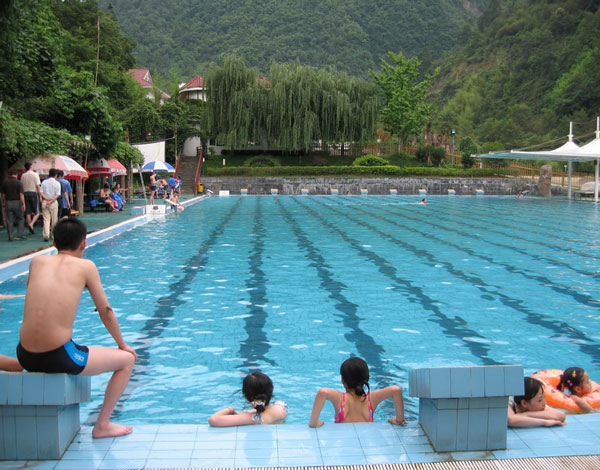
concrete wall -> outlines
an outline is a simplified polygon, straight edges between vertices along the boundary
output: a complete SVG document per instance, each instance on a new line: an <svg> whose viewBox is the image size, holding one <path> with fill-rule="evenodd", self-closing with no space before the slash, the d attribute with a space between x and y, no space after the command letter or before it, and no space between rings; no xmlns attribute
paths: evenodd
<svg viewBox="0 0 600 470"><path fill-rule="evenodd" d="M216 194L221 190L229 190L232 195L240 194L241 188L248 188L248 195L257 194L271 194L271 188L278 188L279 194L290 195L300 195L303 188L308 189L309 194L331 194L331 188L337 188L340 195L361 195L361 190L366 188L371 195L388 195L390 189L396 189L399 194L408 194L419 195L419 189L426 189L428 195L446 195L449 189L454 189L457 195L474 195L477 189L482 189L486 195L515 195L520 191L528 191L532 195L537 193L537 180L533 180L517 178L368 178L315 177L305 178L261 178L239 177L222 178L216 177L203 177L199 180L204 184L205 190L209 189ZM566 195L565 189L558 187L553 187L553 195Z"/></svg>

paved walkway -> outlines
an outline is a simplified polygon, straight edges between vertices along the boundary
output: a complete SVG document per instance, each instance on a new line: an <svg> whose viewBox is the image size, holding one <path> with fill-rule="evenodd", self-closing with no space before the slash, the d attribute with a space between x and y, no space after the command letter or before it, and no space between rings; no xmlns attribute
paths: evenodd
<svg viewBox="0 0 600 470"><path fill-rule="evenodd" d="M31 235L25 226L25 234L26 240L17 240L10 242L7 239L6 228L0 229L0 262L6 261L47 248L51 246L51 242L44 242L42 234L42 219L41 215L35 227L35 234ZM120 223L138 216L131 214L131 208L138 205L143 207L144 199L136 199L128 202L123 211L116 213L102 211L86 212L79 217L86 225L89 233ZM156 201L157 204L164 204L164 201L161 199ZM190 197L183 197L182 200L190 199Z"/></svg>

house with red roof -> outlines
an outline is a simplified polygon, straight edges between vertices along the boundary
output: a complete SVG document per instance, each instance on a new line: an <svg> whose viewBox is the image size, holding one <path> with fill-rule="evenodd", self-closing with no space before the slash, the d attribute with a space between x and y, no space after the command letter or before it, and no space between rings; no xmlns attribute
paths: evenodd
<svg viewBox="0 0 600 470"><path fill-rule="evenodd" d="M207 99L205 83L205 80L203 76L196 76L186 83L179 87L179 97L182 102L188 99L198 99L204 101L208 100Z"/></svg>
<svg viewBox="0 0 600 470"><path fill-rule="evenodd" d="M170 98L170 95L157 88L153 83L151 74L149 69L129 69L128 74L146 90L146 94L147 98L151 99L155 99L155 90L158 90L160 93L160 104L163 104L166 100Z"/></svg>

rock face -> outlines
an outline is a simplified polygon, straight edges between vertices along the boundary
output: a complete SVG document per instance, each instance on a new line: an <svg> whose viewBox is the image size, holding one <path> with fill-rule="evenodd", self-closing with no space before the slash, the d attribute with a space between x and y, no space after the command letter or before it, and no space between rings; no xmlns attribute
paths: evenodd
<svg viewBox="0 0 600 470"><path fill-rule="evenodd" d="M548 164L544 165L540 168L540 174L538 184L538 195L545 197L551 197L552 166Z"/></svg>

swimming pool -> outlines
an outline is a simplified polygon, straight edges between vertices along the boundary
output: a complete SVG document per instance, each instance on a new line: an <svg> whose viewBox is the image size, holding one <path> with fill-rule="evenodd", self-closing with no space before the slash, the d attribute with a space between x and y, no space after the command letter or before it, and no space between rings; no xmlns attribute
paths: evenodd
<svg viewBox="0 0 600 470"><path fill-rule="evenodd" d="M154 221L90 248L85 255L97 263L110 301L119 319L126 340L138 350L139 360L125 398L116 409L119 422L202 423L218 408L231 404L242 408L241 379L248 371L261 370L273 378L276 398L289 402L289 423L307 422L318 387L340 387L339 364L352 354L365 358L371 369L371 387L402 384L407 397L407 370L414 367L522 363L527 373L546 367L582 366L597 380L600 376L600 350L598 209L596 205L555 200L494 197L431 197L428 206L417 205L418 197L257 196L208 199L165 221ZM114 345L98 318L90 297L84 293L75 327L76 342ZM23 299L4 300L0 314L0 353L14 354ZM93 380L93 402L83 407L87 416L97 413L108 376ZM25 293L25 276L3 283L4 293ZM376 412L376 420L384 420L393 413L392 404L385 404ZM408 417L416 416L416 401L406 399ZM329 406L321 416L332 422L333 413Z"/></svg>

